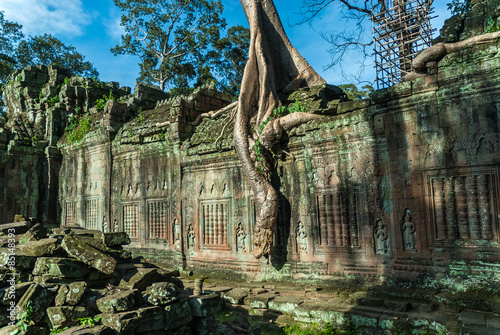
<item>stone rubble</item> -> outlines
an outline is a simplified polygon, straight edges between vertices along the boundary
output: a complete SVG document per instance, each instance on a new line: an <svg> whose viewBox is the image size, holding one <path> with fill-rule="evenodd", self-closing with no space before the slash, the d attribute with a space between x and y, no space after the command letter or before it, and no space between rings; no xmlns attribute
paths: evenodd
<svg viewBox="0 0 500 335"><path fill-rule="evenodd" d="M0 274L2 278L0 290L0 334L11 334L19 320L28 327L26 334L47 334L58 331L62 334L141 334L145 333L162 334L237 334L226 331L218 332L228 326L219 325L213 316L221 310L223 302L220 292L193 297L191 289L185 289L177 271L169 271L144 262L139 258L133 258L122 246L131 242L126 233L115 232L109 233L75 227L54 228L49 231L41 225L26 221L13 224L0 225L0 230L7 232L13 226L26 233L14 239L23 242L15 245L15 250L9 249L9 244L3 244L0 250ZM10 302L16 302L15 321L8 319ZM9 282L12 265L15 272L15 281ZM16 264L12 263L11 254L15 254ZM248 326L243 334L251 334ZM15 297L10 295L15 290ZM29 318L23 317L28 312Z"/></svg>

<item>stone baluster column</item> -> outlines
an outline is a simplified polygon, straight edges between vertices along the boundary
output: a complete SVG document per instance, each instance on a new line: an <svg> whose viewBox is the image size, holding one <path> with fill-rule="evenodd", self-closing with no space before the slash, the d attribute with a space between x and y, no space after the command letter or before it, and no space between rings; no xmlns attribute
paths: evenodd
<svg viewBox="0 0 500 335"><path fill-rule="evenodd" d="M219 244L220 231L219 228L219 207L221 207L217 204L215 204L214 207L214 232L213 243L214 245Z"/></svg>
<svg viewBox="0 0 500 335"><path fill-rule="evenodd" d="M489 181L489 175L483 174L478 177L478 185L479 209L481 224L482 234L482 238L486 240L490 240L493 238L492 221L490 209Z"/></svg>
<svg viewBox="0 0 500 335"><path fill-rule="evenodd" d="M327 224L328 218L328 212L332 216L331 212L329 210L331 207L331 199L329 195L319 195L318 198L319 220L319 224L320 232L319 236L320 240L320 245L325 245L329 244L329 237ZM328 198L330 198L329 204L328 202Z"/></svg>
<svg viewBox="0 0 500 335"><path fill-rule="evenodd" d="M349 195L345 194L341 196L342 223L343 237L343 245L345 246L349 246L351 241L350 240L350 232L349 221L348 200L348 196Z"/></svg>
<svg viewBox="0 0 500 335"><path fill-rule="evenodd" d="M454 241L457 237L458 233L457 220L457 210L455 193L454 186L454 177L450 177L445 179L446 201L446 208L447 230L447 239Z"/></svg>
<svg viewBox="0 0 500 335"><path fill-rule="evenodd" d="M432 181L433 190L434 196L434 210L435 214L436 234L436 240L444 240L447 236L447 232L445 220L445 205L444 184L442 178L437 178Z"/></svg>
<svg viewBox="0 0 500 335"><path fill-rule="evenodd" d="M336 244L335 241L335 228L334 209L333 196L333 194L326 195L326 230L328 235L327 242L328 245L333 246Z"/></svg>
<svg viewBox="0 0 500 335"><path fill-rule="evenodd" d="M356 194L357 193L352 190L349 194L349 212L350 226L351 238L351 242L353 246L358 246L358 236L357 215L357 199Z"/></svg>
<svg viewBox="0 0 500 335"><path fill-rule="evenodd" d="M335 232L335 236L336 246L342 246L342 223L341 216L340 203L340 199L339 194L335 192L333 195L333 206L334 222L335 226L334 230Z"/></svg>
<svg viewBox="0 0 500 335"><path fill-rule="evenodd" d="M208 229L208 244L212 244L213 238L213 204L209 204L208 206L209 210L209 214L207 223Z"/></svg>
<svg viewBox="0 0 500 335"><path fill-rule="evenodd" d="M466 196L465 180L463 176L458 176L455 180L455 194L457 206L457 213L458 223L459 237L462 239L470 239L470 234L468 218L467 195Z"/></svg>
<svg viewBox="0 0 500 335"><path fill-rule="evenodd" d="M228 209L229 205L227 205L223 207L222 219L223 221L222 228L223 226L223 238L222 242L225 246L226 245L228 244L227 237L228 219Z"/></svg>
<svg viewBox="0 0 500 335"><path fill-rule="evenodd" d="M481 232L479 216L479 207L477 193L477 176L473 175L467 177L466 186L467 184L467 199L470 229L471 239L476 240L481 238Z"/></svg>

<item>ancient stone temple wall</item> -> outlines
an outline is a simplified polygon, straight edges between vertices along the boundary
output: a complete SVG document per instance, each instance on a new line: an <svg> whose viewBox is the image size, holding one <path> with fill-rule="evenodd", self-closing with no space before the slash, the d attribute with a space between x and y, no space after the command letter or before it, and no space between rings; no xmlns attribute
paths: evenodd
<svg viewBox="0 0 500 335"><path fill-rule="evenodd" d="M94 108L95 98L78 102L86 111L76 129L84 129L85 120L91 120L91 126L79 137L63 128L58 121L46 122L44 144L25 144L19 136L2 143L2 216L6 222L12 213L37 216L46 222L51 215L63 225L75 225L107 231L124 231L129 234L133 251L157 262L224 276L242 276L264 280L270 278L287 279L380 278L430 278L451 286L463 276L494 280L498 275L500 226L499 221L500 47L493 42L446 56L430 70L430 75L373 93L371 100L343 101L342 94L332 87L319 87L295 92L290 98L323 115L319 119L292 129L280 145L290 154L277 156L273 183L279 191L280 203L273 253L269 261L254 259L251 252L255 214L254 198L233 146L231 117L228 112L193 123L200 114L226 106L231 100L209 87L199 89L190 96L170 99L151 88L136 88L136 93L110 86L107 90L122 98L110 100L103 109ZM70 121L74 101L67 99L68 87L87 87L76 80L65 84L60 103L49 108L48 119ZM17 204L36 203L37 211L13 206ZM11 135L22 131L11 125ZM12 190L23 190L10 197Z"/></svg>

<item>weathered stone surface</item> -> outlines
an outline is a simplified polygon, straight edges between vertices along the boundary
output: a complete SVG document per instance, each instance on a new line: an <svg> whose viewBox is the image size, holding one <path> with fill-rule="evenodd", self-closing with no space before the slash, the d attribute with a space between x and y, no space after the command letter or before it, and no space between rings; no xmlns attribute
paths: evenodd
<svg viewBox="0 0 500 335"><path fill-rule="evenodd" d="M75 282L70 284L68 288L69 292L67 293L66 300L67 304L74 306L78 304L84 294L87 287L87 283L85 282Z"/></svg>
<svg viewBox="0 0 500 335"><path fill-rule="evenodd" d="M284 314L292 314L299 305L303 303L304 299L299 297L287 296L278 296L268 302L268 309L273 310L280 312Z"/></svg>
<svg viewBox="0 0 500 335"><path fill-rule="evenodd" d="M211 316L203 317L194 317L191 324L191 328L194 334L205 335L213 334L213 333L215 329L218 325L218 323L214 316L210 315Z"/></svg>
<svg viewBox="0 0 500 335"><path fill-rule="evenodd" d="M0 335L11 335L18 330L18 328L14 326L8 326L0 329Z"/></svg>
<svg viewBox="0 0 500 335"><path fill-rule="evenodd" d="M52 329L57 328L67 327L77 325L77 319L89 317L89 313L85 307L73 306L62 306L60 307L51 307L47 308L46 312Z"/></svg>
<svg viewBox="0 0 500 335"><path fill-rule="evenodd" d="M82 325L84 326L72 327L58 334L63 335L114 335L116 334L114 330L109 327L108 327L101 325L92 327L88 325Z"/></svg>
<svg viewBox="0 0 500 335"><path fill-rule="evenodd" d="M21 251L23 254L27 255L40 257L51 256L57 253L61 248L58 240L54 238L47 238L40 240L31 240L17 246L17 249Z"/></svg>
<svg viewBox="0 0 500 335"><path fill-rule="evenodd" d="M165 305L170 303L175 300L180 293L180 288L174 284L169 282L161 282L157 283L154 283L146 288L147 300L151 305Z"/></svg>
<svg viewBox="0 0 500 335"><path fill-rule="evenodd" d="M107 247L101 239L97 239L92 236L93 237L89 236L79 235L78 234L77 239L80 241L84 243L101 251L106 252Z"/></svg>
<svg viewBox="0 0 500 335"><path fill-rule="evenodd" d="M190 323L192 319L191 311L191 307L189 301L181 299L176 301L171 304L164 306L165 320L165 325L164 330L170 330L178 328L182 326Z"/></svg>
<svg viewBox="0 0 500 335"><path fill-rule="evenodd" d="M18 270L27 270L32 269L37 259L36 256L27 255L23 253L16 249L12 251L11 249L7 248L0 248L0 266L8 267L10 262L12 262L12 257L15 256L15 268Z"/></svg>
<svg viewBox="0 0 500 335"><path fill-rule="evenodd" d="M24 294L33 283L31 282L22 282L24 283L20 283L13 285L15 286L10 286L0 289L0 304L6 306L11 304L9 303L15 299L13 298L18 298L24 295Z"/></svg>
<svg viewBox="0 0 500 335"><path fill-rule="evenodd" d="M19 221L21 222L17 222L2 224L0 224L0 231L4 234L8 235L7 234L11 233L16 234L23 234L29 230L33 222L29 221Z"/></svg>
<svg viewBox="0 0 500 335"><path fill-rule="evenodd" d="M262 293L264 294L254 295L250 295L245 298L244 299L245 304L248 305L253 308L262 309L267 309L269 301L275 298L276 295L272 293Z"/></svg>
<svg viewBox="0 0 500 335"><path fill-rule="evenodd" d="M138 290L132 289L134 290L125 290L117 292L99 299L96 302L97 306L101 312L110 314L112 313L129 310L136 306L142 304L143 300L142 294Z"/></svg>
<svg viewBox="0 0 500 335"><path fill-rule="evenodd" d="M37 223L27 231L19 241L19 244L26 243L24 242L31 241L37 241L42 239L46 237L48 231L46 227L39 223Z"/></svg>
<svg viewBox="0 0 500 335"><path fill-rule="evenodd" d="M222 298L217 294L207 294L209 295L194 296L190 297L190 303L193 317L205 317L216 314L221 308L222 306Z"/></svg>
<svg viewBox="0 0 500 335"><path fill-rule="evenodd" d="M67 295L69 291L69 285L65 284L64 284L60 286L56 294L56 296L54 300L55 306L58 307L62 306L65 304Z"/></svg>
<svg viewBox="0 0 500 335"><path fill-rule="evenodd" d="M156 282L162 282L163 277L156 268L139 268L135 271L128 272L120 282L119 287L126 289L137 289L141 291L145 290L149 286Z"/></svg>
<svg viewBox="0 0 500 335"><path fill-rule="evenodd" d="M157 306L149 307L139 309L132 311L110 314L103 314L102 319L102 324L109 327L121 334L135 334L136 329L141 332L146 332L156 330L160 330L164 328L164 316L162 308Z"/></svg>
<svg viewBox="0 0 500 335"><path fill-rule="evenodd" d="M7 325L13 321L9 318L10 312L11 311L8 311L9 306L0 306L0 327L3 327Z"/></svg>
<svg viewBox="0 0 500 335"><path fill-rule="evenodd" d="M236 288L224 293L223 298L227 301L233 304L242 304L244 300L244 298L248 296L249 294L249 290L245 288Z"/></svg>
<svg viewBox="0 0 500 335"><path fill-rule="evenodd" d="M82 304L93 310L95 312L99 313L100 311L97 306L97 300L103 297L109 291L106 289L94 289L90 288L92 289L88 289L82 299Z"/></svg>
<svg viewBox="0 0 500 335"><path fill-rule="evenodd" d="M121 245L125 245L130 244L130 239L128 235L124 232L111 232L107 233L104 233L104 237L103 240L106 246L111 247Z"/></svg>
<svg viewBox="0 0 500 335"><path fill-rule="evenodd" d="M51 257L40 257L36 262L33 271L33 275L46 275L54 277L79 278L83 277L90 272L90 271L87 265L77 260L69 258Z"/></svg>
<svg viewBox="0 0 500 335"><path fill-rule="evenodd" d="M72 257L77 259L87 264L104 273L109 274L113 273L116 263L114 259L98 250L81 241L77 237L73 237L68 235L63 238L61 245L66 252Z"/></svg>
<svg viewBox="0 0 500 335"><path fill-rule="evenodd" d="M42 286L38 284L32 284L18 302L16 312L16 317L19 319L23 312L25 312L28 301L31 301L31 305L33 310L32 316L32 320L36 323L40 322L43 318L45 316L46 310L51 304L53 300L53 293Z"/></svg>

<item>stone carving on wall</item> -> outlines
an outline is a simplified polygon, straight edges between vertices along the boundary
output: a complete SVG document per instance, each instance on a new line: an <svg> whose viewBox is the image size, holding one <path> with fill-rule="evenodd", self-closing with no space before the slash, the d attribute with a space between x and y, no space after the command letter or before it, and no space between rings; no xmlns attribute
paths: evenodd
<svg viewBox="0 0 500 335"><path fill-rule="evenodd" d="M131 239L139 239L139 205L136 203L125 203L122 207L123 231L129 235Z"/></svg>
<svg viewBox="0 0 500 335"><path fill-rule="evenodd" d="M357 193L355 190L347 190L344 192L339 192L335 190L333 193L327 192L318 195L316 200L317 204L317 211L320 246L334 246L338 247L345 246L358 246L358 237L357 206L358 208Z"/></svg>
<svg viewBox="0 0 500 335"><path fill-rule="evenodd" d="M246 240L247 234L245 229L242 223L240 221L236 230L236 235L235 233L236 239L236 246L237 252L247 252L246 244Z"/></svg>
<svg viewBox="0 0 500 335"><path fill-rule="evenodd" d="M150 239L167 240L168 238L168 206L166 200L147 200L147 214L148 236Z"/></svg>
<svg viewBox="0 0 500 335"><path fill-rule="evenodd" d="M228 236L229 204L229 200L209 200L207 201L201 201L199 206L200 210L200 220L199 225L203 238L199 241L204 247L219 248L229 248L228 241Z"/></svg>
<svg viewBox="0 0 500 335"><path fill-rule="evenodd" d="M387 253L388 251L388 235L384 225L382 221L381 220L377 220L377 222L376 226L374 230L375 250L377 254L383 255Z"/></svg>
<svg viewBox="0 0 500 335"><path fill-rule="evenodd" d="M180 226L178 223L177 219L174 219L172 225L172 232L175 248L176 250L180 250L181 247L180 242Z"/></svg>
<svg viewBox="0 0 500 335"><path fill-rule="evenodd" d="M99 216L100 202L98 198L86 198L84 202L85 210L85 222L86 228L96 230L100 230L100 227L98 227L98 220Z"/></svg>
<svg viewBox="0 0 500 335"><path fill-rule="evenodd" d="M307 252L308 248L307 237L308 236L307 231L304 225L300 220L297 227L297 232L296 237L297 247L299 252Z"/></svg>
<svg viewBox="0 0 500 335"><path fill-rule="evenodd" d="M103 232L107 233L108 231L109 233L109 228L108 223L106 219L106 218L105 214L103 217L103 222L102 220L103 224L102 222Z"/></svg>
<svg viewBox="0 0 500 335"><path fill-rule="evenodd" d="M412 218L410 209L406 209L402 224L403 235L404 247L407 250L415 250L416 248L416 228L413 222L412 223Z"/></svg>
<svg viewBox="0 0 500 335"><path fill-rule="evenodd" d="M493 179L491 171L483 171L476 173L471 173L446 177L434 176L430 177L429 188L428 192L431 194L431 207L433 215L433 221L436 240L446 240L455 241L456 239L467 240L495 240L493 226L495 223L495 192Z"/></svg>
<svg viewBox="0 0 500 335"><path fill-rule="evenodd" d="M187 236L188 246L189 249L194 249L196 245L195 240L195 234L194 229L192 224L189 224L187 232Z"/></svg>

